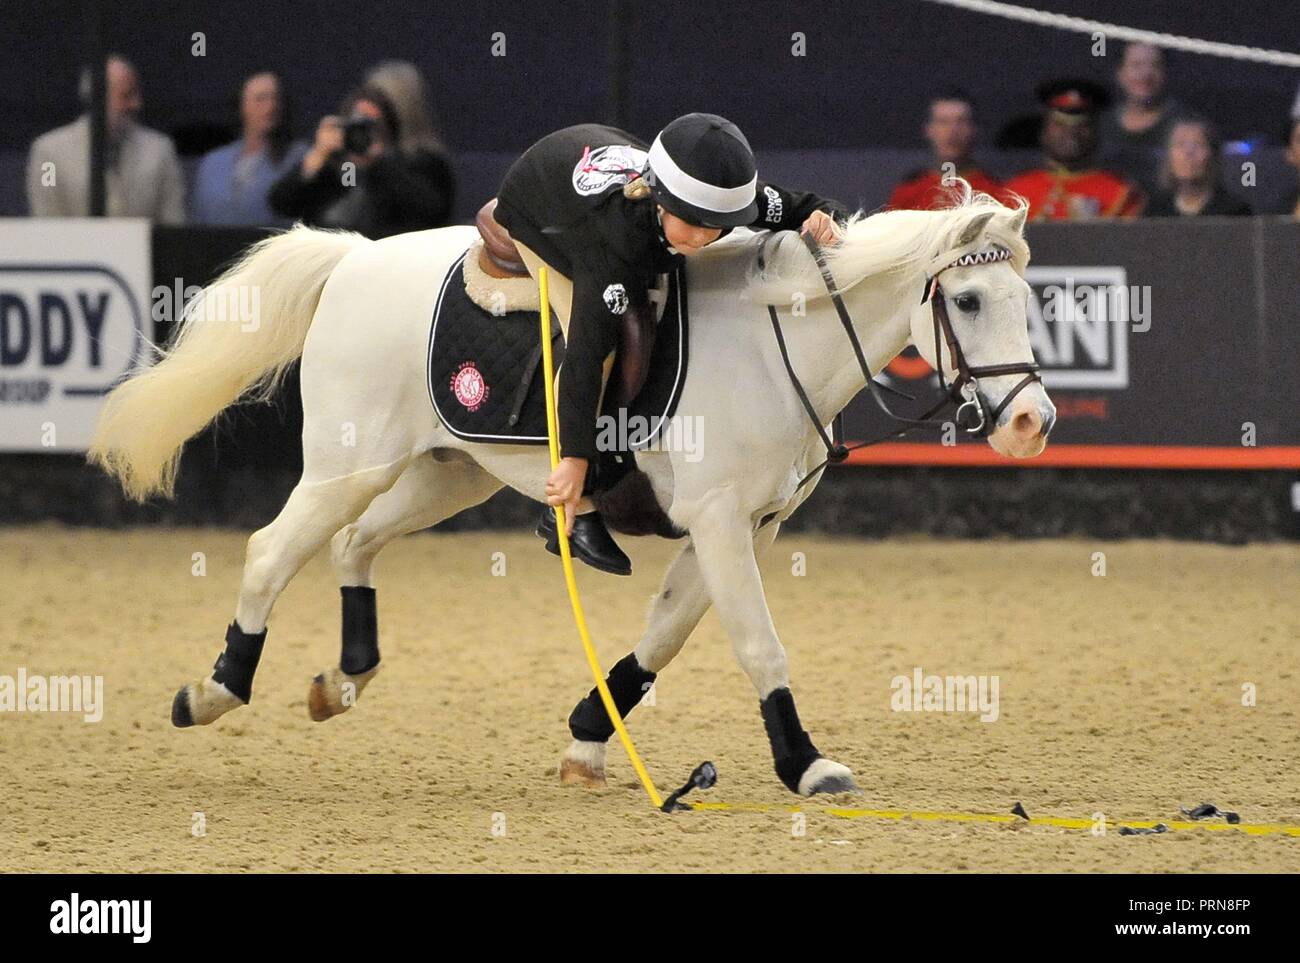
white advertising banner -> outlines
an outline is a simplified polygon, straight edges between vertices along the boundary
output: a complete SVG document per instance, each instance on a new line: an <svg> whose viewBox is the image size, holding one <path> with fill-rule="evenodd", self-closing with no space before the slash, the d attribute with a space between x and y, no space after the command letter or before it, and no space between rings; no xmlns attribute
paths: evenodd
<svg viewBox="0 0 1300 963"><path fill-rule="evenodd" d="M154 336L150 307L151 271L149 221L141 219L0 219L0 451L86 451L104 395L145 353Z"/></svg>

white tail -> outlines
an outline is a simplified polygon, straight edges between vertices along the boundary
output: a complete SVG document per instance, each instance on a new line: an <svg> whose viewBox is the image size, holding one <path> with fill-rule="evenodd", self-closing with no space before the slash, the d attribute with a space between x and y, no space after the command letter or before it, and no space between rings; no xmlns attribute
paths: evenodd
<svg viewBox="0 0 1300 963"><path fill-rule="evenodd" d="M172 495L181 448L224 409L240 399L267 400L274 394L291 364L299 358L324 284L341 259L367 239L349 232L321 231L300 225L250 246L237 263L187 304L175 335L157 364L140 370L107 395L88 457L118 479L126 495L139 502L154 494Z"/></svg>

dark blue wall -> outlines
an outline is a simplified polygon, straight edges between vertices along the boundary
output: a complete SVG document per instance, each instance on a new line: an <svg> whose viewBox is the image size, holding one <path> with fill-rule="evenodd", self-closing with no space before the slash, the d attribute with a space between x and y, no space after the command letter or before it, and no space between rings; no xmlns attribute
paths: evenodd
<svg viewBox="0 0 1300 963"><path fill-rule="evenodd" d="M611 118L609 36L611 0L468 3L421 0L314 0L227 0L202 2L108 1L108 45L132 57L143 71L147 123L172 133L194 120L226 121L239 80L254 69L270 66L287 76L304 131L337 103L369 64L387 56L413 60L426 70L452 147L471 150L517 150L548 131L573 122ZM628 125L646 134L685 110L708 109L736 120L759 148L917 147L925 97L935 86L957 83L981 98L989 129L1033 107L1032 86L1046 77L1072 73L1109 80L1120 45L1104 61L1090 56L1090 38L952 10L917 0L832 0L816 3L659 0L629 3L631 81ZM82 42L78 0L4 0L0 16L0 148L23 149L36 134L76 116L75 80ZM1286 50L1300 50L1300 15L1293 0L1034 0L1026 5L1150 29ZM1234 136L1262 132L1277 137L1300 80L1300 71L1176 53L1170 61L1171 84L1186 100L1200 104ZM791 33L807 35L808 57L790 56ZM494 31L506 34L507 57L489 56ZM191 34L206 34L207 57L190 56Z"/></svg>

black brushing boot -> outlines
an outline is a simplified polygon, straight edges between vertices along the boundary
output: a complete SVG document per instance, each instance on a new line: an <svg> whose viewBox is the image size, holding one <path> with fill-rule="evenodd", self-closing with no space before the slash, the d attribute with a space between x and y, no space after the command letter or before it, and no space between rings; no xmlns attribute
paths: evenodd
<svg viewBox="0 0 1300 963"><path fill-rule="evenodd" d="M573 556L595 569L612 574L626 576L632 573L631 561L613 539L597 511L575 516L570 545ZM561 555L554 507L546 507L535 533L545 539L546 550L555 555Z"/></svg>

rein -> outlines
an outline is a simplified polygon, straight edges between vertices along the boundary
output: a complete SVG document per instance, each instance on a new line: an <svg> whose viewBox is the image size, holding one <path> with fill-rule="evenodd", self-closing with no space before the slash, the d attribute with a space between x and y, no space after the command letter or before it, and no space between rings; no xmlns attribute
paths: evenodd
<svg viewBox="0 0 1300 963"><path fill-rule="evenodd" d="M842 410L833 417L832 437L828 435L791 363L777 310L772 304L767 308L783 363L796 393L827 452L827 458L798 482L795 493L830 464L842 463L852 451L899 437L917 428L943 428L947 423L934 417L950 404L955 405L954 421L973 437L987 437L1012 399L1032 383L1041 382L1036 362L1024 362L979 366L969 366L948 314L945 297L938 278L948 268L1010 260L1011 252L999 245L985 251L971 251L938 268L926 281L921 303L931 302L936 360L942 395L921 416L913 418L894 413L884 398L885 391L913 400L908 396L874 380L856 331L820 245L811 235L800 235L815 260L866 383L878 407L899 427L874 439L849 446L843 444ZM993 407L979 385L978 378L1022 373L1026 376ZM949 384L944 377L941 338L947 345L957 377ZM758 268L764 269L763 247L758 255Z"/></svg>

